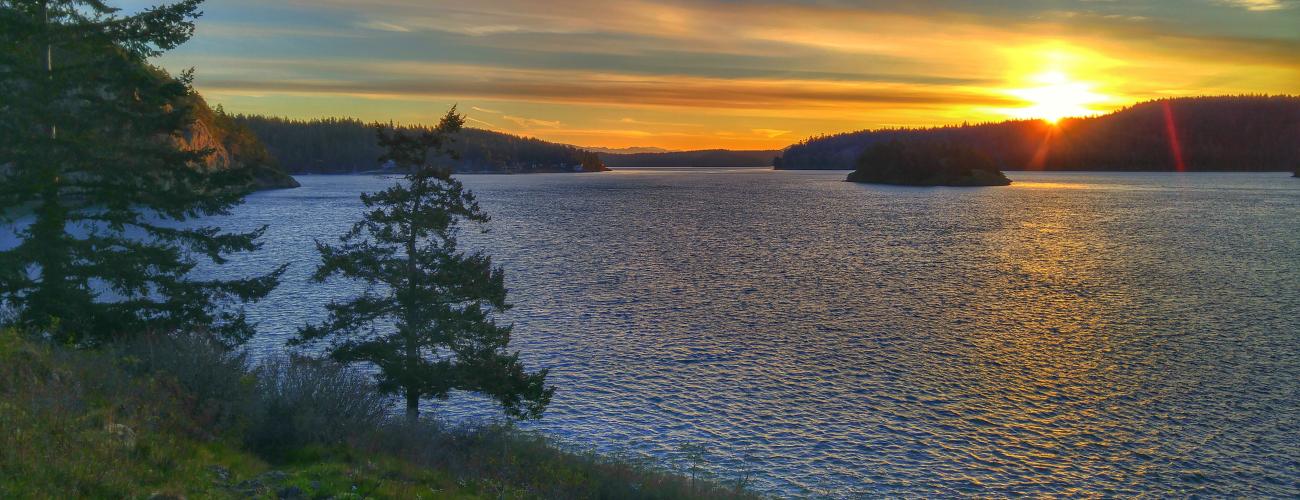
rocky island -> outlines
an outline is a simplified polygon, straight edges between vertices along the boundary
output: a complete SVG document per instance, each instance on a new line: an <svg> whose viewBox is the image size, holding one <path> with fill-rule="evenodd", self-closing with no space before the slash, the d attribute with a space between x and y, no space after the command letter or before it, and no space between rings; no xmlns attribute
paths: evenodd
<svg viewBox="0 0 1300 500"><path fill-rule="evenodd" d="M928 143L893 141L875 143L858 158L856 170L846 178L851 182L872 183L915 186L1005 186L1011 183L992 160L973 148L947 143Z"/></svg>

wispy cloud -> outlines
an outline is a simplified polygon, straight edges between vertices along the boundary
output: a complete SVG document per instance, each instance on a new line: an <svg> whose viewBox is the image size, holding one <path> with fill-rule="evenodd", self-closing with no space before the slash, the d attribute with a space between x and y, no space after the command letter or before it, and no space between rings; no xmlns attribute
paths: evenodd
<svg viewBox="0 0 1300 500"><path fill-rule="evenodd" d="M758 129L752 129L752 132L757 135L771 139L783 136L791 133L793 131L787 130L765 129L762 128Z"/></svg>
<svg viewBox="0 0 1300 500"><path fill-rule="evenodd" d="M503 115L501 118L514 123L520 127L529 128L539 127L552 128L560 127L562 123L558 121L537 119L507 115Z"/></svg>
<svg viewBox="0 0 1300 500"><path fill-rule="evenodd" d="M703 125L696 123L667 122L663 121L657 121L641 120L628 117L625 117L617 120L618 123L633 125L640 125L664 127L702 127Z"/></svg>
<svg viewBox="0 0 1300 500"><path fill-rule="evenodd" d="M480 65L398 62L336 61L329 68L317 62L301 63L283 60L265 62L285 78L205 78L202 85L216 89L259 89L268 91L349 94L368 96L431 96L506 99L531 102L567 102L642 107L812 109L849 107L864 110L880 105L910 107L960 104L1007 105L1015 103L994 93L965 88L887 83L758 78L732 79L669 75L658 76L573 70L544 70Z"/></svg>
<svg viewBox="0 0 1300 500"><path fill-rule="evenodd" d="M360 26L364 28L382 31L406 33L412 31L408 27L393 23L375 20L370 20L360 23Z"/></svg>
<svg viewBox="0 0 1300 500"><path fill-rule="evenodd" d="M1281 0L1218 0L1218 3L1239 7L1243 8L1250 11L1272 11L1281 10L1289 7L1289 4Z"/></svg>
<svg viewBox="0 0 1300 500"><path fill-rule="evenodd" d="M475 118L471 116L467 116L466 119L467 121L480 124L486 126L490 129L494 129L499 128L495 124L479 119Z"/></svg>

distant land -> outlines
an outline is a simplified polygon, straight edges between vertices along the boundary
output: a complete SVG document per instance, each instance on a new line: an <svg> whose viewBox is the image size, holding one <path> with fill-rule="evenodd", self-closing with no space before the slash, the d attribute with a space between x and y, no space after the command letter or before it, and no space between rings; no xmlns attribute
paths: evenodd
<svg viewBox="0 0 1300 500"><path fill-rule="evenodd" d="M615 148L591 147L582 147L581 149L597 153L620 154L656 153L667 153L674 151L656 147L637 147Z"/></svg>
<svg viewBox="0 0 1300 500"><path fill-rule="evenodd" d="M377 142L372 124L349 118L335 118L299 120L253 115L235 115L233 121L256 134L283 168L293 174L343 174L379 171L384 167L377 162L382 152ZM597 154L572 146L481 129L467 128L457 135L456 149L460 157L457 161L449 163L456 172L475 173L593 172L606 170ZM410 131L420 127L400 127Z"/></svg>
<svg viewBox="0 0 1300 500"><path fill-rule="evenodd" d="M958 187L1003 186L1010 185L1011 181L999 170L992 159L971 147L949 143L906 142L895 140L872 144L857 161L857 169L845 179L851 182L913 186L943 186Z"/></svg>
<svg viewBox="0 0 1300 500"><path fill-rule="evenodd" d="M769 167L773 165L773 160L782 152L778 150L729 150L715 149L708 150L649 153L619 154L601 153L600 158L608 167Z"/></svg>
<svg viewBox="0 0 1300 500"><path fill-rule="evenodd" d="M886 141L949 143L969 147L989 156L1004 170L1193 171L1291 171L1300 165L1300 96L1219 96L1168 99L1144 102L1103 116L1065 119L1055 125L1038 119L920 129L889 129L860 131L813 138L786 148L775 166L779 169L853 169L857 160L870 145Z"/></svg>

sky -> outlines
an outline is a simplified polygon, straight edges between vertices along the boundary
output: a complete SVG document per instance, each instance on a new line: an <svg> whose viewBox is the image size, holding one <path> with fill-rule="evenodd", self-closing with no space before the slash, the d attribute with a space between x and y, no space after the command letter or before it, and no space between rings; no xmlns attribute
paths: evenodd
<svg viewBox="0 0 1300 500"><path fill-rule="evenodd" d="M336 116L404 123L430 123L456 103L473 126L588 147L777 149L815 135L873 128L926 126L1103 113L1150 98L1247 93L1300 94L1300 0L1105 0L975 1L719 0L665 1L571 0L207 0L193 40L157 61L172 71L195 67L197 90L228 111L305 118ZM131 0L115 3L130 11L154 2Z"/></svg>

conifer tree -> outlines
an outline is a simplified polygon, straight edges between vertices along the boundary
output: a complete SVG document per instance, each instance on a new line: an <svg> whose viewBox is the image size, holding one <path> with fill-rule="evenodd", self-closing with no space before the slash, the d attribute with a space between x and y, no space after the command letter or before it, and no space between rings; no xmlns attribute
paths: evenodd
<svg viewBox="0 0 1300 500"><path fill-rule="evenodd" d="M190 272L203 257L219 264L232 252L254 250L261 231L237 234L180 222L203 215L224 214L241 200L249 183L246 170L208 168L205 161L211 150L185 150L178 145L195 120L190 71L175 79L148 64L148 60L190 39L201 0L184 0L124 17L100 0L0 0L0 215L3 228L17 235L18 245L0 252L0 304L13 309L18 324L66 343L85 345L146 331L207 330L230 345L242 342L254 332L237 305L263 297L276 285L280 272L236 281L190 280Z"/></svg>
<svg viewBox="0 0 1300 500"><path fill-rule="evenodd" d="M368 284L368 291L348 301L327 305L329 316L323 324L303 328L290 343L296 345L326 340L331 357L343 363L370 363L377 367L380 390L404 397L408 419L418 419L420 399L447 399L453 390L477 392L496 400L509 416L539 419L554 390L545 385L546 370L528 374L516 353L506 351L513 328L496 324L494 314L508 309L503 271L484 253L461 251L457 236L465 223L482 224L490 221L471 193L452 177L447 162L453 135L461 130L465 119L452 108L435 128L414 133L376 126L379 144L387 151L381 159L406 173L400 182L384 191L361 195L366 214L333 246L317 242L322 262L313 278L322 282L335 275Z"/></svg>

